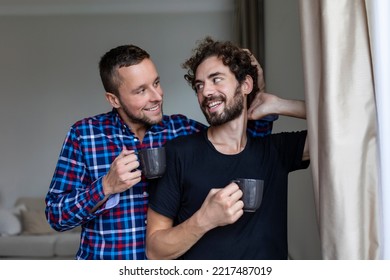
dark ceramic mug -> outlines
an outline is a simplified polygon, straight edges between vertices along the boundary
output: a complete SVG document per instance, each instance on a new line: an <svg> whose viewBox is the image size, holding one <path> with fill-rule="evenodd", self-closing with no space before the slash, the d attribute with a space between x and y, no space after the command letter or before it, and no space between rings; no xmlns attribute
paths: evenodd
<svg viewBox="0 0 390 280"><path fill-rule="evenodd" d="M162 176L165 172L166 166L166 162L165 147L158 147L155 148L142 149L138 151L139 158L142 171L146 178L151 179L157 178Z"/></svg>
<svg viewBox="0 0 390 280"><path fill-rule="evenodd" d="M244 203L244 211L247 212L255 212L260 206L262 201L264 185L264 180L254 179L239 178L232 181L233 182L237 184L243 193L242 200Z"/></svg>

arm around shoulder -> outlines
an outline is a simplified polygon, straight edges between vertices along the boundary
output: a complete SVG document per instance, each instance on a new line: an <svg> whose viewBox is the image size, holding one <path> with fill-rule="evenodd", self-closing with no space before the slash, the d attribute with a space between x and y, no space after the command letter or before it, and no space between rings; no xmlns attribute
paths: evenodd
<svg viewBox="0 0 390 280"><path fill-rule="evenodd" d="M293 117L302 119L306 119L306 106L305 101L301 100L285 99L273 94L263 92L257 94L250 107L248 110L248 118L254 120L258 120L266 116L271 115L281 115Z"/></svg>
<svg viewBox="0 0 390 280"><path fill-rule="evenodd" d="M301 100L297 100L285 99L279 98L278 113L279 115L283 115L302 119L306 119L306 106L305 101Z"/></svg>

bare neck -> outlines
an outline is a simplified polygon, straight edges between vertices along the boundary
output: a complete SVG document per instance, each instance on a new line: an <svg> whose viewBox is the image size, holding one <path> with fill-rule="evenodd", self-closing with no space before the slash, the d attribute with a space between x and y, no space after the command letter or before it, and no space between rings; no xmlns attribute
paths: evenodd
<svg viewBox="0 0 390 280"><path fill-rule="evenodd" d="M242 114L241 116L236 119L222 125L218 126L210 126L207 133L208 140L212 143L216 150L223 154L232 155L237 154L244 150L247 142L247 137L246 133L247 125L247 119L246 114Z"/></svg>

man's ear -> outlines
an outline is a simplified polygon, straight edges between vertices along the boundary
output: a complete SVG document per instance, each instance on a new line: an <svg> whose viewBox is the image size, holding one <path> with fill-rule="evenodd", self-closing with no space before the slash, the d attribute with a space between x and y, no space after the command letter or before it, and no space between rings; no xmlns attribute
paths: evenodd
<svg viewBox="0 0 390 280"><path fill-rule="evenodd" d="M242 92L246 95L250 94L252 92L253 88L253 80L251 76L249 75L247 75L241 86Z"/></svg>
<svg viewBox="0 0 390 280"><path fill-rule="evenodd" d="M111 105L112 107L116 108L116 109L120 107L120 104L119 99L115 94L108 92L106 92L105 95L107 100Z"/></svg>

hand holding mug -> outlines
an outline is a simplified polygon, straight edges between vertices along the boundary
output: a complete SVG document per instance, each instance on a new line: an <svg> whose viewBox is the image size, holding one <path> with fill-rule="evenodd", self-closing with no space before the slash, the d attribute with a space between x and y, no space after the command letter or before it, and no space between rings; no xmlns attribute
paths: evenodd
<svg viewBox="0 0 390 280"><path fill-rule="evenodd" d="M105 195L119 193L125 191L136 184L141 181L141 171L136 169L140 166L139 165L138 158L134 150L127 150L125 147L114 161L113 161L107 174L103 178L103 190Z"/></svg>

